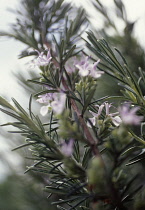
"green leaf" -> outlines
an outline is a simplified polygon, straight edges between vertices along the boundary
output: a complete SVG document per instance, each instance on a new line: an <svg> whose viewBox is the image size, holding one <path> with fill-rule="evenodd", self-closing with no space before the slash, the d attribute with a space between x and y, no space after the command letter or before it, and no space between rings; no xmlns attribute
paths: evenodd
<svg viewBox="0 0 145 210"><path fill-rule="evenodd" d="M45 191L59 195L66 195L67 193L68 192L63 189L60 189L49 186L46 186L45 189Z"/></svg>
<svg viewBox="0 0 145 210"><path fill-rule="evenodd" d="M11 150L13 151L17 150L21 148L35 144L37 143L35 142L31 143L29 143L23 144Z"/></svg>
<svg viewBox="0 0 145 210"><path fill-rule="evenodd" d="M73 155L77 162L80 162L80 152L79 143L76 139L74 145L74 150Z"/></svg>
<svg viewBox="0 0 145 210"><path fill-rule="evenodd" d="M32 93L29 100L29 114L32 120L33 120L33 116L32 113L33 115L31 107L32 103L32 96L33 98Z"/></svg>
<svg viewBox="0 0 145 210"><path fill-rule="evenodd" d="M108 99L109 97L110 96L107 96L103 97L94 101L89 104L90 105L97 103L100 101L105 100L103 99ZM115 96L118 97L120 96Z"/></svg>
<svg viewBox="0 0 145 210"><path fill-rule="evenodd" d="M0 95L0 105L4 107L8 108L15 111L14 107L6 100L2 97Z"/></svg>
<svg viewBox="0 0 145 210"><path fill-rule="evenodd" d="M127 66L128 65L124 65L126 70L132 81L136 89L136 90L141 97L142 97L142 92L138 84L136 79L133 75L133 74Z"/></svg>
<svg viewBox="0 0 145 210"><path fill-rule="evenodd" d="M145 140L144 140L139 137L130 129L129 131L134 138L139 142L144 145L145 145Z"/></svg>
<svg viewBox="0 0 145 210"><path fill-rule="evenodd" d="M92 157L92 152L91 148L86 148L85 151L82 161L82 165L84 169L85 167L85 170L88 166L88 164L90 160Z"/></svg>
<svg viewBox="0 0 145 210"><path fill-rule="evenodd" d="M89 196L87 197L86 197L80 200L74 205L68 210L72 210L77 207L82 203L87 200Z"/></svg>
<svg viewBox="0 0 145 210"><path fill-rule="evenodd" d="M75 45L66 53L64 61L64 65L65 63L72 55L72 54L76 47L76 45Z"/></svg>
<svg viewBox="0 0 145 210"><path fill-rule="evenodd" d="M122 156L129 153L137 150L137 152L139 148L140 149L143 147L141 146L133 146L124 151L121 155Z"/></svg>
<svg viewBox="0 0 145 210"><path fill-rule="evenodd" d="M81 196L76 196L65 200L63 200L52 202L52 204L56 205L57 204L61 204L74 201L79 199L80 197Z"/></svg>
<svg viewBox="0 0 145 210"><path fill-rule="evenodd" d="M129 85L121 84L123 83L118 83L118 85L129 91L135 95L135 96L139 96L138 95L135 91L136 90L132 89Z"/></svg>
<svg viewBox="0 0 145 210"><path fill-rule="evenodd" d="M45 134L45 130L41 121L38 116L35 116L35 118L39 127L42 132L42 134Z"/></svg>
<svg viewBox="0 0 145 210"><path fill-rule="evenodd" d="M67 209L66 209L58 205L57 204L57 208L61 210L69 210Z"/></svg>
<svg viewBox="0 0 145 210"><path fill-rule="evenodd" d="M8 111L1 108L0 107L0 111L1 111L6 114L20 121L22 121L22 118L17 115L13 113Z"/></svg>
<svg viewBox="0 0 145 210"><path fill-rule="evenodd" d="M51 86L51 85L45 82L42 82L34 80L26 80L29 82L36 84L43 85L41 86L45 85L49 86L47 85Z"/></svg>
<svg viewBox="0 0 145 210"><path fill-rule="evenodd" d="M20 105L13 97L12 100L19 111L23 113L23 116L24 114L27 118L28 116L27 112L20 106Z"/></svg>
<svg viewBox="0 0 145 210"><path fill-rule="evenodd" d="M128 166L129 166L134 164L140 162L140 161L145 159L145 157L141 158L140 158L136 160L130 162L125 165Z"/></svg>
<svg viewBox="0 0 145 210"><path fill-rule="evenodd" d="M126 184L125 188L121 194L122 198L130 188L135 180L139 177L139 175L135 175L134 177L129 180Z"/></svg>
<svg viewBox="0 0 145 210"><path fill-rule="evenodd" d="M124 57L121 53L117 48L114 48L120 56L122 59L125 65L126 64L127 66L127 63Z"/></svg>
<svg viewBox="0 0 145 210"><path fill-rule="evenodd" d="M82 112L82 116L84 114L91 101L93 97L95 92L95 87L93 90L89 92L89 95L85 101L85 102Z"/></svg>

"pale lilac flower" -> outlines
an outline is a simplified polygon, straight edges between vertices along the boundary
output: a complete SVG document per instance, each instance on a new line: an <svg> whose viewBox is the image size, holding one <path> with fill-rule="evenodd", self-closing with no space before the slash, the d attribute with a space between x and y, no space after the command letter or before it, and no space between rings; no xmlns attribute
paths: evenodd
<svg viewBox="0 0 145 210"><path fill-rule="evenodd" d="M96 105L98 108L98 113L97 113L90 111L89 111L93 116L93 118L89 118L89 119L94 127L96 123L96 118L98 118L101 114L104 107L104 104L100 105L101 106L97 105ZM88 127L91 127L90 123L88 121L87 123Z"/></svg>
<svg viewBox="0 0 145 210"><path fill-rule="evenodd" d="M42 53L41 51L41 53L37 50L35 50L38 54L39 55L37 59L35 61L35 65L40 66L47 66L50 62L52 58L51 55L50 51L49 49L46 56L43 51Z"/></svg>
<svg viewBox="0 0 145 210"><path fill-rule="evenodd" d="M54 96L54 101L51 102L51 104L53 111L57 114L61 114L64 109L66 100L66 95L64 93L60 93Z"/></svg>
<svg viewBox="0 0 145 210"><path fill-rule="evenodd" d="M89 56L85 56L83 54L81 60L78 60L75 56L74 62L74 66L78 65L81 66L85 64L86 62L87 64L89 60Z"/></svg>
<svg viewBox="0 0 145 210"><path fill-rule="evenodd" d="M105 72L101 71L98 71L96 70L97 66L100 61L101 60L99 60L93 64L90 64L89 61L89 57L85 57L85 59L77 63L75 66L79 71L80 76L84 77L86 76L90 76L94 78L98 78L102 76L101 75Z"/></svg>
<svg viewBox="0 0 145 210"><path fill-rule="evenodd" d="M73 67L68 64L65 66L67 72L70 74L73 74L71 73L75 72L76 68L75 70L75 67Z"/></svg>
<svg viewBox="0 0 145 210"><path fill-rule="evenodd" d="M38 96L40 98L35 101L38 101L40 103L45 104L45 105L41 107L40 112L41 115L44 116L48 113L48 111L54 110L52 111L57 114L61 114L64 109L65 106L66 96L64 93L46 93L46 94Z"/></svg>
<svg viewBox="0 0 145 210"><path fill-rule="evenodd" d="M108 117L110 113L109 114L109 110L111 106L111 104L105 103L104 102L105 106L106 114Z"/></svg>
<svg viewBox="0 0 145 210"><path fill-rule="evenodd" d="M40 98L35 101L38 101L40 103L47 103L53 100L54 98L53 97L53 93L47 93L43 95L39 95L38 97Z"/></svg>
<svg viewBox="0 0 145 210"><path fill-rule="evenodd" d="M103 104L99 106L97 105L96 105L98 108L98 116L100 116L104 107L104 104Z"/></svg>
<svg viewBox="0 0 145 210"><path fill-rule="evenodd" d="M74 139L71 139L67 142L62 143L61 147L61 151L64 155L68 157L72 155L73 151L74 141Z"/></svg>
<svg viewBox="0 0 145 210"><path fill-rule="evenodd" d="M46 94L38 96L39 98L35 101L38 101L40 103L45 104L45 106L42 106L40 110L40 114L43 116L44 116L49 112L47 111L52 110L51 103L54 99L53 96L54 93L46 93Z"/></svg>
<svg viewBox="0 0 145 210"><path fill-rule="evenodd" d="M103 73L105 72L96 70L98 63L99 65L100 60L99 60L93 64L90 64L89 67L90 68L89 71L90 71L89 74L91 76L94 78L98 78L102 76L102 74L105 74Z"/></svg>
<svg viewBox="0 0 145 210"><path fill-rule="evenodd" d="M118 112L114 113L110 113L110 110L109 110L111 106L111 104L107 103L103 103L105 104L106 116L109 116L110 117L112 121L115 126L119 126L122 121L121 119L118 115L119 113Z"/></svg>
<svg viewBox="0 0 145 210"><path fill-rule="evenodd" d="M89 111L94 117L98 118L101 114L104 107L104 104L100 105L101 106L97 105L95 106L98 107L98 113L97 113L90 111Z"/></svg>
<svg viewBox="0 0 145 210"><path fill-rule="evenodd" d="M92 123L93 126L95 126L96 123L96 117L95 116L91 118L89 118L89 121L87 122L88 127L90 127L91 128L91 123ZM89 121L91 121L89 122ZM90 122L92 122L90 123Z"/></svg>
<svg viewBox="0 0 145 210"><path fill-rule="evenodd" d="M101 114L104 107L104 104L100 105L101 106L97 105L96 105L98 108L98 113L96 114L95 112L89 111L93 116L93 118L89 118L89 119L94 127L96 123L96 118L98 118ZM87 123L88 127L91 127L90 123L88 121Z"/></svg>
<svg viewBox="0 0 145 210"><path fill-rule="evenodd" d="M119 112L114 113L110 113L109 108L110 110L111 104L105 102L105 103L99 106L100 105L96 105L97 108L98 106L98 113L95 113L91 111L89 111L93 116L93 118L89 118L89 119L94 127L96 123L96 119L98 119L102 112L103 108L105 108L106 116L107 117L111 117L109 118L113 121L112 122L115 126L119 126L122 121L120 117L118 116ZM88 127L91 127L90 123L88 121L87 123Z"/></svg>
<svg viewBox="0 0 145 210"><path fill-rule="evenodd" d="M139 109L139 107L135 107L131 109L129 109L129 105L123 105L119 110L121 118L123 123L127 125L139 125L143 119L143 116L140 116L136 115L136 113Z"/></svg>
<svg viewBox="0 0 145 210"><path fill-rule="evenodd" d="M71 74L76 71L76 70L75 66L79 63L78 59L75 57L72 58L68 60L70 61L67 61L66 66L65 64L66 71L70 74ZM71 65L69 64L72 63Z"/></svg>
<svg viewBox="0 0 145 210"><path fill-rule="evenodd" d="M82 77L87 76L89 75L89 69L88 68L89 64L88 59L89 61L89 57L86 57L85 60L80 61L79 63L74 66L79 70L79 71L80 76L84 76Z"/></svg>

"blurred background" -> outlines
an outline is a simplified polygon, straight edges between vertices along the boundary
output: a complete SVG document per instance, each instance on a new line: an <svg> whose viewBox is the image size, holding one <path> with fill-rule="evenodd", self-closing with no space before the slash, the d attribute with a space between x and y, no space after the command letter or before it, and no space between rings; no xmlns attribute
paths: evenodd
<svg viewBox="0 0 145 210"><path fill-rule="evenodd" d="M145 4L144 0L123 0L125 8L122 5L120 0L112 1L114 0L101 0L101 7L98 1L93 0L95 6L88 0L78 1L80 0L74 0L75 5L85 9L88 23L88 28L93 30L98 37L105 37L114 46L118 47L130 63L136 60L136 65L131 67L137 71L138 66L145 67L144 57L145 43ZM43 192L43 186L41 183L43 178L36 173L24 174L27 165L29 165L29 161L23 157L29 157L29 152L27 148L12 152L11 150L24 142L24 139L17 134L13 135L6 131L11 131L11 128L5 127L0 128L0 210L35 210L39 209L43 210L48 209L49 204L47 199L47 195ZM27 109L30 95L30 92L33 92L33 86L26 89L26 80L32 76L32 70L30 67L30 58L18 59L18 55L25 48L25 44L14 39L10 39L6 37L0 37L0 94L9 100L13 97ZM5 31L9 32L11 28L10 23L14 23L17 18L17 13L12 11L23 7L21 4L22 0L0 0L0 31ZM98 93L99 97L103 95L103 91L107 91L111 91L108 87L109 78L104 77L100 83L102 91ZM0 113L0 124L4 124L11 119L7 117L4 114ZM35 104L35 109L38 110L38 105ZM69 0L66 2L73 2Z"/></svg>

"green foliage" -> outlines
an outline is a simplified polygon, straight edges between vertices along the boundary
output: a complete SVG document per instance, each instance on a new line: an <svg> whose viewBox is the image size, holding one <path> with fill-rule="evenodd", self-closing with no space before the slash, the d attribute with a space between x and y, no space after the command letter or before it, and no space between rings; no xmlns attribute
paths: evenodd
<svg viewBox="0 0 145 210"><path fill-rule="evenodd" d="M92 30L97 38L101 38L103 37L110 45L114 47L115 46L122 54L126 59L128 64L130 67L131 72L136 72L137 75L138 73L138 69L140 66L143 70L144 69L145 63L144 48L140 45L139 40L138 40L134 37L134 33L135 27L138 22L138 20L131 22L128 15L124 4L122 0L116 1L117 0L112 1L113 6L108 7L103 3L99 0L95 0L94 3L94 7L96 8L96 12L93 16L97 16L98 12L101 17L103 17L101 19L103 22L101 29L99 29L90 23ZM106 75L103 75L103 76L99 83L100 91L97 91L97 95L101 96L100 97L104 96L109 93L110 94L116 95L120 95L120 89L116 84L115 80ZM141 86L142 84L143 93L145 93L145 91L142 83ZM121 60L118 55L117 57L120 61ZM114 7L113 11L112 7ZM96 24L97 26L97 22L96 20Z"/></svg>
<svg viewBox="0 0 145 210"><path fill-rule="evenodd" d="M125 98L124 99L128 101L130 101L134 104L144 105L144 99L143 94L141 90L141 88L137 81L142 80L143 78L141 75L137 76L138 75L134 76L130 70L125 59L117 48L116 51L118 52L121 57L123 61L123 65L118 61L114 53L111 49L106 41L102 39L103 40L97 40L94 35L93 33L89 32L88 34L88 38L92 45L88 43L88 48L97 56L103 61L105 62L103 63L99 63L101 64L99 68L100 70L104 70L105 72L119 81L119 85L124 88L122 92L123 92Z"/></svg>
<svg viewBox="0 0 145 210"><path fill-rule="evenodd" d="M0 195L1 193L0 200L0 207L1 209L14 210L22 210L26 209L31 210L41 210L43 205L43 210L47 210L48 208L48 206L50 210L54 210L56 208L50 204L48 200L40 189L42 188L43 190L43 186L39 183L33 183L32 179L31 179L25 175L25 177L19 176L15 174L14 175L8 176L8 177L5 181L0 184ZM35 182L37 182L36 179Z"/></svg>

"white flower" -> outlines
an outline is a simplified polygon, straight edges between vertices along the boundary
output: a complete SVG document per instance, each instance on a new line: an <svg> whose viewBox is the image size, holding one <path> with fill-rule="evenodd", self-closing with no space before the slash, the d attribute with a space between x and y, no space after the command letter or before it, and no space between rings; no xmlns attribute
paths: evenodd
<svg viewBox="0 0 145 210"><path fill-rule="evenodd" d="M122 121L120 117L118 116L114 116L116 117L111 117L113 123L117 128L122 122Z"/></svg>
<svg viewBox="0 0 145 210"><path fill-rule="evenodd" d="M49 109L51 112L52 109L51 104L46 105L48 106L42 106L40 110L40 114L43 116L44 116L48 113Z"/></svg>

